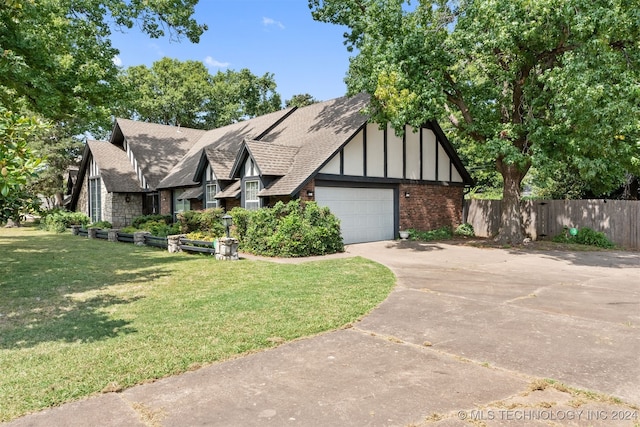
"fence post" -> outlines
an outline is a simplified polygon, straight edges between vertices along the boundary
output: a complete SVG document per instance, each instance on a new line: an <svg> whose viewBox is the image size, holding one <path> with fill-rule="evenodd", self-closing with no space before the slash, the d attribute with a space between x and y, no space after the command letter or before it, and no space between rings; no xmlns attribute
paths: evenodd
<svg viewBox="0 0 640 427"><path fill-rule="evenodd" d="M118 229L109 229L108 232L108 241L111 242L117 242L118 240Z"/></svg>
<svg viewBox="0 0 640 427"><path fill-rule="evenodd" d="M217 240L216 252L215 256L217 260L238 260L238 240L234 238L221 238Z"/></svg>
<svg viewBox="0 0 640 427"><path fill-rule="evenodd" d="M171 253L181 252L180 242L180 238L184 237L185 235L180 234L182 235L175 235L167 236L168 252Z"/></svg>
<svg viewBox="0 0 640 427"><path fill-rule="evenodd" d="M138 232L134 232L133 235L134 244L140 246L144 246L145 244L145 237L146 235L150 235L152 233L145 231L142 231Z"/></svg>

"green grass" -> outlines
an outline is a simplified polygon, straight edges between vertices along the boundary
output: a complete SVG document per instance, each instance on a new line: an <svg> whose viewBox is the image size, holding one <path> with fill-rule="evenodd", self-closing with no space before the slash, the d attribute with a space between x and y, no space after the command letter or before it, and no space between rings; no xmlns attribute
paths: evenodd
<svg viewBox="0 0 640 427"><path fill-rule="evenodd" d="M244 260L233 262L216 261L212 257L183 254L169 254L165 251L126 244L90 240L68 234L58 235L29 228L0 230L0 421L6 421L30 412L104 391L119 390L142 382L175 374L241 354L271 347L281 342L341 327L368 312L387 296L395 281L391 272L383 266L361 258L336 259L294 265Z"/></svg>

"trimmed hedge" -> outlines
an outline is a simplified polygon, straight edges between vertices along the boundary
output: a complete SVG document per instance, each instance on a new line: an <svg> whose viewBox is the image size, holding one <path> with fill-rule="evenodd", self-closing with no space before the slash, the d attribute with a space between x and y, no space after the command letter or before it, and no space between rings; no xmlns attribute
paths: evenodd
<svg viewBox="0 0 640 427"><path fill-rule="evenodd" d="M221 219L224 214L224 210L221 208L210 208L202 211L185 211L178 214L177 217L181 233L185 234L198 231L207 234L213 238L224 236L226 231Z"/></svg>
<svg viewBox="0 0 640 427"><path fill-rule="evenodd" d="M286 257L298 257L327 254L345 251L340 230L340 221L325 207L320 207L314 202L301 202L297 200L292 200L286 204L279 202L272 208L264 208L252 211L240 208L235 208L229 212L234 221L234 236L238 238L242 250L259 255Z"/></svg>

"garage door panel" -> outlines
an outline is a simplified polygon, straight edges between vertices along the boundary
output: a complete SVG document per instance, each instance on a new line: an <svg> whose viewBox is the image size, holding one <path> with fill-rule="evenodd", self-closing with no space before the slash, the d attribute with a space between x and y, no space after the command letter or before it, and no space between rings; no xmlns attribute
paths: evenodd
<svg viewBox="0 0 640 427"><path fill-rule="evenodd" d="M340 219L344 244L394 239L395 235L394 224L394 189L384 188L357 188L335 187L316 187L316 200L320 206L327 206Z"/></svg>

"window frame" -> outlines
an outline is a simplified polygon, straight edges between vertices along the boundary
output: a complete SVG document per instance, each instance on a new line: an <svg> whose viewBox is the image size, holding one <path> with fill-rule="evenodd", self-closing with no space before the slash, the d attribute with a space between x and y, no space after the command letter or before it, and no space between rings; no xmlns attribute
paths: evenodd
<svg viewBox="0 0 640 427"><path fill-rule="evenodd" d="M258 193L260 190L260 183L259 179L247 179L244 183L244 204L245 209L250 210L256 210L260 208L260 199ZM249 194L248 185L251 184L255 184L255 190L252 189L251 195L256 197L251 199L248 197L250 193Z"/></svg>
<svg viewBox="0 0 640 427"><path fill-rule="evenodd" d="M218 191L218 186L216 182L205 182L205 193L204 191L205 198L205 208L218 208L218 201L215 197ZM212 188L214 189L211 193L210 190Z"/></svg>
<svg viewBox="0 0 640 427"><path fill-rule="evenodd" d="M88 194L89 202L88 204L89 216L93 224L102 220L102 198L101 192L102 188L101 179L98 175L98 177L89 178L88 183Z"/></svg>

